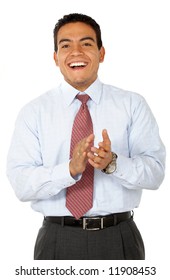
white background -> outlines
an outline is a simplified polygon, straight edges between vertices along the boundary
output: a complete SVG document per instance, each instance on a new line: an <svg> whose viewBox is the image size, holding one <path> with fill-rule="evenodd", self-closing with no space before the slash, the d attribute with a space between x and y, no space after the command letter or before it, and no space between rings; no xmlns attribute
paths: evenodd
<svg viewBox="0 0 170 280"><path fill-rule="evenodd" d="M6 177L6 159L16 118L19 111L26 103L59 84L61 76L53 61L53 29L56 22L65 14L76 12L84 13L93 17L101 26L103 42L106 50L105 62L100 65L99 77L104 82L129 90L137 92L144 96L156 117L160 130L161 137L167 149L167 159L166 178L158 191L144 191L140 207L135 212L135 220L142 234L146 248L146 258L145 265L168 266L169 253L170 249L169 242L169 204L170 190L169 160L168 156L170 143L169 134L169 123L170 117L168 99L170 91L170 10L168 0L113 0L109 1L93 0L80 1L76 0L66 0L62 1L52 0L0 0L0 129L1 133L0 140L0 212L1 216L0 237L0 254L4 261L4 266L11 264L18 266L23 262L29 264L33 258L33 249L38 230L42 222L42 215L32 211L30 204L18 201ZM169 278L164 276L165 280Z"/></svg>

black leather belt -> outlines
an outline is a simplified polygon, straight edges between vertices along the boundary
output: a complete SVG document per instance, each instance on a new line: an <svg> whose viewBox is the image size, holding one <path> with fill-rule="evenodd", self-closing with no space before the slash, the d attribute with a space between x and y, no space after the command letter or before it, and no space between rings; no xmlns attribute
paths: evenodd
<svg viewBox="0 0 170 280"><path fill-rule="evenodd" d="M112 214L106 216L88 217L83 217L77 220L73 217L69 216L59 217L61 216L48 216L44 217L45 221L59 224L63 226L67 226L80 227L84 229L85 230L98 230L103 229L107 227L114 226L133 217L132 212L130 211L128 212L127 212Z"/></svg>

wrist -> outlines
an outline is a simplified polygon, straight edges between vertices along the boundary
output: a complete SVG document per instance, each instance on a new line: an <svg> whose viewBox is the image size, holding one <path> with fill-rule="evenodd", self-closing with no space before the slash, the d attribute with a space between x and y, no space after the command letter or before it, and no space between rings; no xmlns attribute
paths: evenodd
<svg viewBox="0 0 170 280"><path fill-rule="evenodd" d="M106 174L111 174L115 172L117 167L116 163L117 161L117 157L118 157L116 153L112 152L111 153L111 160L109 164L102 170L101 171Z"/></svg>
<svg viewBox="0 0 170 280"><path fill-rule="evenodd" d="M78 173L77 173L72 164L72 160L71 162L70 160L69 167L70 174L73 178L77 176Z"/></svg>

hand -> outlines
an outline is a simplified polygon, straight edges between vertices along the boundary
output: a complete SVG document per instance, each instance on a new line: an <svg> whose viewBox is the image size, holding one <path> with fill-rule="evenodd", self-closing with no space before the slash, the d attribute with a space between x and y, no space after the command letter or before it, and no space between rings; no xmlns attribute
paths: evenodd
<svg viewBox="0 0 170 280"><path fill-rule="evenodd" d="M95 168L101 170L106 168L108 164L112 161L111 143L111 142L106 129L105 128L102 132L103 141L98 144L99 146L98 148L94 147L91 148L91 152L90 150L87 154L89 163Z"/></svg>
<svg viewBox="0 0 170 280"><path fill-rule="evenodd" d="M84 169L85 170L88 159L87 154L90 150L91 146L93 145L94 139L94 134L92 134L87 137L81 140L75 147L73 151L72 160L71 158L70 165L70 174L74 177L79 174L83 173Z"/></svg>

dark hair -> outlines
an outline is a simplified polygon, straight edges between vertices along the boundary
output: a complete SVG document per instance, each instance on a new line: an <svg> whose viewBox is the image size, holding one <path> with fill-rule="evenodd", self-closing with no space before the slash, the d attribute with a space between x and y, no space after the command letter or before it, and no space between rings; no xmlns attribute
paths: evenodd
<svg viewBox="0 0 170 280"><path fill-rule="evenodd" d="M53 33L54 37L54 49L57 53L58 48L57 43L57 37L59 29L66 24L71 23L82 22L86 24L91 26L95 32L96 33L97 43L98 48L100 49L102 46L101 32L100 27L96 21L90 17L86 15L77 13L71 13L73 14L69 14L62 17L64 18L59 19L55 26Z"/></svg>

